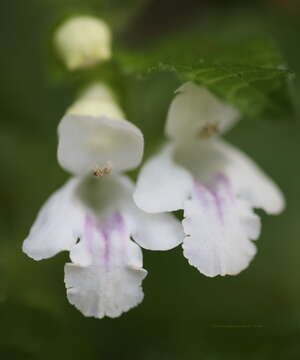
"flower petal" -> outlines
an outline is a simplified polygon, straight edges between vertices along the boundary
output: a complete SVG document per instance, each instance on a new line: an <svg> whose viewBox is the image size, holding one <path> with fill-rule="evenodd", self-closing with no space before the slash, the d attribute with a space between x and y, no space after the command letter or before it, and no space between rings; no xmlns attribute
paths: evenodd
<svg viewBox="0 0 300 360"><path fill-rule="evenodd" d="M229 105L222 102L206 88L197 85L191 82L183 84L177 91L177 94L171 104L168 114L166 126L166 134L170 137L176 140L188 139L203 138L209 137L215 133L219 132L223 132L229 128L238 120L239 116L238 111Z"/></svg>
<svg viewBox="0 0 300 360"><path fill-rule="evenodd" d="M153 214L145 213L138 209L133 213L135 224L134 229L132 232L132 237L139 245L145 249L152 250L158 250L162 251L169 250L179 245L183 241L184 235L182 227L180 222L171 214Z"/></svg>
<svg viewBox="0 0 300 360"><path fill-rule="evenodd" d="M112 171L117 171L127 170L135 167L140 163L143 153L143 136L139 129L128 121L124 120L124 115L116 101L112 91L105 83L97 82L86 88L77 101L68 109L68 113L64 116L59 125L58 130L59 137L58 152L58 159L62 167L75 174L102 173L109 173Z"/></svg>
<svg viewBox="0 0 300 360"><path fill-rule="evenodd" d="M94 177L86 177L80 184L78 188L78 196L82 203L88 208L90 213L94 214L101 222L106 222L115 212L126 213L129 204L133 204L132 194L134 186L132 182L125 176L111 174L100 178Z"/></svg>
<svg viewBox="0 0 300 360"><path fill-rule="evenodd" d="M180 222L171 214L149 214L138 208L135 204L132 197L134 190L134 184L127 176L112 175L102 178L101 180L93 178L87 180L88 184L83 184L82 200L90 206L99 219L103 221L114 213L118 211L125 217L129 227L131 236L141 247L151 250L168 250L176 246L182 242L183 238L183 231ZM88 194L84 192L88 188Z"/></svg>
<svg viewBox="0 0 300 360"><path fill-rule="evenodd" d="M65 269L65 280L68 300L72 304L86 316L92 316L97 318L110 317L117 317L140 303L143 298L143 293L141 284L147 273L142 267L142 254L140 248L129 239L129 232L125 220L120 213L116 213L105 223L100 222L96 219L89 216L86 219L85 232L79 244L75 245L71 252L71 260L79 262L66 264Z"/></svg>
<svg viewBox="0 0 300 360"><path fill-rule="evenodd" d="M160 154L154 156L148 161L145 164L140 171L134 194L134 200L138 207L147 212L153 213L177 210L183 208L184 201L188 196L193 186L193 177L181 166L176 164L173 158L173 146L167 146L158 153Z"/></svg>
<svg viewBox="0 0 300 360"><path fill-rule="evenodd" d="M190 264L194 266L202 273L208 276L213 277L219 275L233 275L237 274L246 268L256 253L256 249L254 245L250 240L254 240L259 236L260 230L260 221L258 216L254 214L250 206L244 201L237 198L234 193L228 178L223 176L217 178L215 184L210 187L204 185L196 181L192 197L185 204L183 225L186 236L183 243L184 255L188 260Z"/></svg>
<svg viewBox="0 0 300 360"><path fill-rule="evenodd" d="M120 119L114 119L104 116L87 116L68 114L63 117L58 128L59 139L58 150L58 160L61 166L68 171L76 175L92 173L98 169L103 169L107 168L115 172L127 170L134 168L140 163L143 155L143 136L140 130L128 121Z"/></svg>
<svg viewBox="0 0 300 360"><path fill-rule="evenodd" d="M199 142L191 142L179 145L177 148L175 157L179 164L184 166L192 172L197 179L204 183L209 183L219 174L223 174L227 176L232 184L235 194L248 201L253 207L262 208L269 214L279 214L284 208L285 204L284 197L278 186L245 154L236 148L219 139L212 139L214 140Z"/></svg>
<svg viewBox="0 0 300 360"><path fill-rule="evenodd" d="M69 250L75 243L81 233L84 210L75 195L79 183L79 179L70 179L62 188L57 191L49 198L40 211L35 222L32 227L28 236L23 243L23 251L30 257L36 260L52 257L59 252L65 250Z"/></svg>

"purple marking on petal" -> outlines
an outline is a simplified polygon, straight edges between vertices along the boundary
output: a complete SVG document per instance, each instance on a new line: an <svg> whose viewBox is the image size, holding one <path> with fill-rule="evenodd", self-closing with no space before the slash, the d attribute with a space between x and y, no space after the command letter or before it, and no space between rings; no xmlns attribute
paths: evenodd
<svg viewBox="0 0 300 360"><path fill-rule="evenodd" d="M224 225L224 215L225 207L228 198L233 202L234 198L231 186L230 181L226 175L220 173L215 176L213 180L210 184L204 184L198 181L194 180L196 193L198 198L202 203L204 207L209 207L209 196L212 197L215 204L216 212L218 218Z"/></svg>
<svg viewBox="0 0 300 360"><path fill-rule="evenodd" d="M93 233L94 223L93 219L90 215L86 215L84 228L86 243L87 248L90 253L93 254Z"/></svg>
<svg viewBox="0 0 300 360"><path fill-rule="evenodd" d="M104 260L106 264L109 262L110 252L110 234L108 230L104 227L102 227L98 225L98 227L97 227L101 234L103 238L104 244Z"/></svg>
<svg viewBox="0 0 300 360"><path fill-rule="evenodd" d="M198 198L205 206L208 205L208 200L206 194L208 190L208 189L205 185L200 182L196 180L194 180L194 187L196 191Z"/></svg>
<svg viewBox="0 0 300 360"><path fill-rule="evenodd" d="M218 217L223 224L224 222L224 203L222 198L219 193L217 189L214 189L208 188L208 192L209 190L211 194L215 203L218 216Z"/></svg>
<svg viewBox="0 0 300 360"><path fill-rule="evenodd" d="M212 197L216 206L216 212L218 217L223 224L223 215L221 198L220 198L218 193L215 189L205 185L197 181L195 181L195 188L198 199L199 200L201 201L205 209L210 207L210 203L209 201L211 197Z"/></svg>
<svg viewBox="0 0 300 360"><path fill-rule="evenodd" d="M109 261L110 259L111 245L111 235L113 231L117 231L117 232L121 233L125 232L125 224L122 216L119 212L115 212L109 220L103 224L97 224L97 230L99 231L103 238L104 242L104 260L107 265Z"/></svg>
<svg viewBox="0 0 300 360"><path fill-rule="evenodd" d="M86 215L84 229L84 243L89 253L97 258L97 251L102 252L103 259L105 266L108 271L108 266L111 258L113 249L117 249L117 251L123 251L126 244L124 241L117 243L120 240L127 238L129 235L127 232L126 225L122 216L119 212L115 212L105 221L100 222L97 218L91 215L90 214ZM112 242L112 236L113 232L116 232L120 235L113 239L115 243Z"/></svg>
<svg viewBox="0 0 300 360"><path fill-rule="evenodd" d="M110 225L112 229L117 229L121 234L125 229L125 225L124 220L122 216L119 212L117 212L112 216L111 220Z"/></svg>
<svg viewBox="0 0 300 360"><path fill-rule="evenodd" d="M216 175L212 183L214 184L209 187L211 187L215 189L224 189L226 193L227 193L231 200L234 200L234 196L231 183L229 177L222 173L220 173Z"/></svg>

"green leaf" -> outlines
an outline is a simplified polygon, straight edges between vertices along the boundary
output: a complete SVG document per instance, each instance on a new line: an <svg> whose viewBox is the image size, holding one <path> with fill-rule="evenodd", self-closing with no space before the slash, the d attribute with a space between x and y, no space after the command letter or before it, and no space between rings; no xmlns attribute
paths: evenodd
<svg viewBox="0 0 300 360"><path fill-rule="evenodd" d="M273 116L277 116L291 110L291 103L289 99L289 83L292 77L291 72L286 68L278 50L271 40L259 38L233 41L226 39L200 36L195 34L187 38L187 35L165 41L158 46L141 51L121 52L118 59L125 73L129 75L140 76L145 76L158 71L169 71L175 73L181 82L192 81L209 89L219 97L238 108L244 115L252 117L267 113Z"/></svg>

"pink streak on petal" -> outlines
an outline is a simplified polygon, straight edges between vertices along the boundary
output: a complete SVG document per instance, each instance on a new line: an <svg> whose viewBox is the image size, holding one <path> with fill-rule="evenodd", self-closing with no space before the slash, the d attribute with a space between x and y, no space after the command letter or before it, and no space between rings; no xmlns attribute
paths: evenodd
<svg viewBox="0 0 300 360"><path fill-rule="evenodd" d="M113 231L115 231L119 232L122 238L125 232L125 224L123 218L119 212L115 212L110 219L103 224L98 223L97 225L97 229L103 239L104 243L104 260L108 267L109 260L110 262L111 250L111 236Z"/></svg>
<svg viewBox="0 0 300 360"><path fill-rule="evenodd" d="M205 207L209 207L209 195L213 198L215 205L216 212L217 216L222 224L224 224L224 211L226 211L226 204L227 200L234 201L234 197L229 179L223 174L218 174L213 180L210 184L203 184L195 179L195 187L198 198L203 204Z"/></svg>
<svg viewBox="0 0 300 360"><path fill-rule="evenodd" d="M93 243L94 237L93 230L95 225L94 224L93 218L89 215L86 215L85 222L84 230L85 232L86 244L87 248L91 255L92 253L93 255Z"/></svg>

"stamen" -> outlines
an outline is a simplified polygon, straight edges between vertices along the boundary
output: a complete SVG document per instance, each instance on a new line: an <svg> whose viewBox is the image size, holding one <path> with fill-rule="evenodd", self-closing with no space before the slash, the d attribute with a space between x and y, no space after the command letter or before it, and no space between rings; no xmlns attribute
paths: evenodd
<svg viewBox="0 0 300 360"><path fill-rule="evenodd" d="M207 124L199 131L198 136L201 138L208 138L215 134L215 133L219 132L219 128L218 124L214 123L216 124Z"/></svg>
<svg viewBox="0 0 300 360"><path fill-rule="evenodd" d="M111 174L112 170L112 166L109 164L108 163L105 167L101 168L97 166L95 167L93 171L93 175L96 177L104 177L102 176Z"/></svg>

